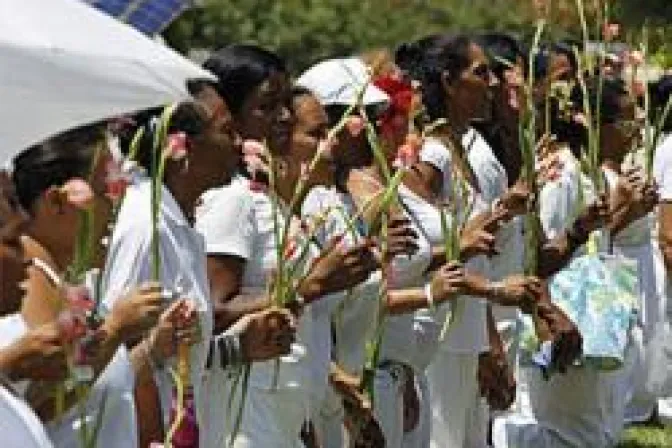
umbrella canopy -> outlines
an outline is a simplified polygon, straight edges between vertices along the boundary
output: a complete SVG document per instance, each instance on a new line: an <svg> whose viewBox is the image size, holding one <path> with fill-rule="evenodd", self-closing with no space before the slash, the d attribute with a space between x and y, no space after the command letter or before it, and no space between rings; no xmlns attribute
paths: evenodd
<svg viewBox="0 0 672 448"><path fill-rule="evenodd" d="M210 74L172 50L153 41L141 33L78 0L0 0L0 162L6 161L25 148L60 132L83 124L188 98L186 80L213 78Z"/></svg>
<svg viewBox="0 0 672 448"><path fill-rule="evenodd" d="M158 33L162 31L176 18L187 9L193 5L193 0L83 0L99 9L127 24L131 25L143 32L150 35Z"/></svg>

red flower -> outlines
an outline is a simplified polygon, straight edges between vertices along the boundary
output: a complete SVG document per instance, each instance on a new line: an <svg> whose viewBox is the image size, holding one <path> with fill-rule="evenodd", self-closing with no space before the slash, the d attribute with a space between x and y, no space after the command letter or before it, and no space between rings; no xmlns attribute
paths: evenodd
<svg viewBox="0 0 672 448"><path fill-rule="evenodd" d="M374 85L389 95L390 101L389 107L380 119L380 127L383 134L395 133L408 124L408 121L413 111L414 98L415 94L412 84L396 77L392 76L384 76L374 80Z"/></svg>
<svg viewBox="0 0 672 448"><path fill-rule="evenodd" d="M291 260L294 256L296 253L297 249L297 245L296 241L292 240L290 240L287 244L284 251L283 256L284 260Z"/></svg>
<svg viewBox="0 0 672 448"><path fill-rule="evenodd" d="M177 132L169 134L167 138L166 153L167 157L173 160L180 160L187 156L189 144L189 139L188 135L184 132Z"/></svg>

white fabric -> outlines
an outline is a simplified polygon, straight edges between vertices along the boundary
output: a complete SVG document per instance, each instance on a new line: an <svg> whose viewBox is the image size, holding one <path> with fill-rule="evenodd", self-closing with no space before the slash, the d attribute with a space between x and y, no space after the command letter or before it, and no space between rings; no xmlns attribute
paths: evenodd
<svg viewBox="0 0 672 448"><path fill-rule="evenodd" d="M655 153L653 166L654 176L658 184L661 200L672 200L672 134L667 136L661 145L657 149Z"/></svg>
<svg viewBox="0 0 672 448"><path fill-rule="evenodd" d="M305 402L305 395L302 390L289 388L273 390L251 386L247 392L243 409L242 420L239 432L233 444L227 439L226 444L209 445L213 448L225 446L235 448L305 448L300 438L300 429L306 418L307 410L304 406ZM239 397L234 401L233 412L237 412L239 408ZM236 416L228 416L230 420Z"/></svg>
<svg viewBox="0 0 672 448"><path fill-rule="evenodd" d="M537 370L525 369L527 383L530 388L530 394L534 416L514 415L495 419L493 427L493 448L569 448L605 448L613 446L618 440L622 429L624 404L622 394L618 384L622 381L621 372L606 373L588 369L572 369L565 375L554 375L548 382L544 381Z"/></svg>
<svg viewBox="0 0 672 448"><path fill-rule="evenodd" d="M375 272L363 283L352 289L334 311L332 319L335 330L336 344L334 348L334 358L342 368L352 375L361 375L366 357L366 342L372 340L375 332L375 322L379 306L378 299L380 280L380 272ZM324 247L334 237L343 235L343 244L352 245L356 240L364 237L364 229L355 229L357 236L353 234L346 221L355 215L355 206L350 196L335 189L320 186L312 189L305 198L302 208L302 215L305 222L309 223L313 220L326 219L323 226L316 232L315 239Z"/></svg>
<svg viewBox="0 0 672 448"><path fill-rule="evenodd" d="M403 448L426 448L430 446L431 430L431 398L429 392L429 384L425 371L416 373L415 378L415 387L420 405L418 423L416 427L411 431L404 434L402 444Z"/></svg>
<svg viewBox="0 0 672 448"><path fill-rule="evenodd" d="M618 439L623 426L625 406L623 383L625 375L624 370L609 373L599 372L589 368L573 368L565 375L559 374L553 375L549 382L544 381L537 369L519 368L518 383L524 385L524 389L517 394L517 412L496 418L493 427L493 444L495 448L572 447L576 448L591 447L599 448L612 446ZM578 164L573 163L569 153L564 153L565 163L560 178L545 185L540 196L540 202L542 227L548 232L548 237L557 235L570 225L580 207L579 181L584 181L580 174ZM583 185L584 203L592 200L592 189Z"/></svg>
<svg viewBox="0 0 672 448"><path fill-rule="evenodd" d="M202 384L205 373L205 364L213 329L213 319L206 268L206 259L202 238L190 225L168 189L164 187L162 191L159 218L160 281L164 287L180 291L182 297L187 297L195 303L200 325L202 340L191 348L190 361L191 368L190 377L193 386L198 419L201 420L205 405L211 405L202 393ZM128 187L109 246L102 285L103 295L103 306L108 310L131 289L151 280L152 253L151 184L148 178ZM165 423L169 416L173 386L169 372L164 369L155 373ZM208 431L201 431L201 446L208 447L203 439Z"/></svg>
<svg viewBox="0 0 672 448"><path fill-rule="evenodd" d="M387 370L381 369L377 369L375 373L374 384L374 391L375 395L374 406L374 415L384 435L386 444L386 448L401 448L403 441L403 397L404 375L396 375Z"/></svg>
<svg viewBox="0 0 672 448"><path fill-rule="evenodd" d="M2 434L2 446L8 448L50 448L54 446L49 439L45 430L42 424L35 413L31 410L27 404L4 387L0 386L0 434Z"/></svg>
<svg viewBox="0 0 672 448"><path fill-rule="evenodd" d="M194 78L213 78L210 74L170 49L153 41L139 32L80 1L66 0L0 0L0 102L3 106L0 110L0 163L4 162L23 149L61 131L83 124L188 98L185 81Z"/></svg>
<svg viewBox="0 0 672 448"><path fill-rule="evenodd" d="M323 105L351 105L355 103L360 92L366 85L362 99L362 104L369 105L389 102L389 96L383 91L372 84L368 78L367 67L359 58L351 57L352 58L332 59L323 61L311 67L297 79L296 85L309 89Z"/></svg>
<svg viewBox="0 0 672 448"><path fill-rule="evenodd" d="M484 299L469 297L461 297L452 302L451 309L455 314L457 318L446 337L439 345L440 350L463 353L478 353L487 350L489 346L487 334L486 319L486 308ZM428 138L420 151L420 157L430 163L443 173L443 193L446 198L450 198L453 180L453 164L450 151L444 144L437 139ZM472 216L479 214L487 206L482 198L471 192L470 196ZM481 256L470 259L466 267L477 272L484 272L486 265L485 257ZM447 309L445 306L440 308L435 319L439 326L443 326ZM436 223L432 222L431 227L425 226L429 236L436 243L437 234ZM466 210L469 204L456 204L459 210Z"/></svg>
<svg viewBox="0 0 672 448"><path fill-rule="evenodd" d="M263 413L273 434L299 434L303 419L285 417L302 414L305 419L310 408L309 401L320 402L326 397L331 348L330 316L342 296L336 294L321 299L307 307L299 322L296 341L289 356L281 357L278 370L276 361L254 363L251 369L247 399L267 408ZM274 209L278 211L280 227L286 218L283 207L279 204L275 208L268 194L250 191L248 179L237 178L230 185L207 192L203 197L203 202L197 211L197 227L205 236L207 254L236 256L246 260L242 283L242 291L259 294L265 290L271 274L277 265L277 257L273 213ZM252 446L267 446L264 441L268 434L260 434L265 431L256 426L259 418L249 418L247 409L235 444L248 443ZM300 249L305 239L298 226L292 226L290 238L297 240ZM294 443L293 439L276 440L276 447ZM280 402L283 393L294 397L291 402ZM210 399L221 403L226 397L210 395ZM309 258L316 254L314 247L309 253Z"/></svg>
<svg viewBox="0 0 672 448"><path fill-rule="evenodd" d="M50 438L55 447L81 447L80 432L83 425L88 425L89 430L94 426L98 415L101 411L102 421L96 445L102 448L131 448L137 446L137 426L133 393L135 382L135 373L125 347L121 346L97 379L90 390L85 402L70 409L56 421L51 422L45 426ZM19 313L3 316L0 320L0 333L2 337L0 347L4 348L23 336L29 330L24 319ZM21 382L17 389L25 389L27 382ZM128 434L128 439L118 437L119 433Z"/></svg>
<svg viewBox="0 0 672 448"><path fill-rule="evenodd" d="M80 433L86 424L87 431L92 432L98 418L102 423L95 446L101 448L129 448L136 447L138 438L134 397L135 373L126 348L121 346L92 387L83 406L78 405L72 408L56 422L52 422L47 425L48 432L55 447L86 448L81 442Z"/></svg>
<svg viewBox="0 0 672 448"><path fill-rule="evenodd" d="M427 370L432 417L431 424L431 448L481 448L486 441L482 429L483 415L477 378L478 358L477 354L462 354L439 351L436 355L434 360Z"/></svg>

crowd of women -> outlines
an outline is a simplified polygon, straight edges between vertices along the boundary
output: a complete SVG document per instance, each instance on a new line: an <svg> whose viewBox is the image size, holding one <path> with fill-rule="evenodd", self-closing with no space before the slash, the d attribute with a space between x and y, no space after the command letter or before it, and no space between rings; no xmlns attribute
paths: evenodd
<svg viewBox="0 0 672 448"><path fill-rule="evenodd" d="M233 44L212 53L203 66L217 79L189 82L193 101L69 130L20 152L2 178L0 209L2 248L0 356L0 425L6 447L146 447L154 444L181 447L510 447L614 447L626 423L665 417L666 401L648 389L647 347L666 326L666 267L672 266L672 139L660 141L650 178L639 152L644 121L638 95L617 71L604 65L584 74L571 44L544 44L529 63L524 45L505 34L478 35L435 35L388 50L325 60L293 78L281 57L256 46ZM623 362L610 370L585 361L581 343L591 328L581 328L549 292L549 284L579 257L594 250L636 260L638 314L626 330ZM531 186L520 136L521 118L537 114L535 180ZM548 362L526 362L522 353L523 328L528 320ZM598 129L600 181L585 171L590 129ZM649 87L653 104L666 104L672 82L665 77ZM71 279L84 259L91 260L78 284ZM548 92L560 83L567 88L564 100ZM594 105L601 113L585 115L584 104Z"/></svg>

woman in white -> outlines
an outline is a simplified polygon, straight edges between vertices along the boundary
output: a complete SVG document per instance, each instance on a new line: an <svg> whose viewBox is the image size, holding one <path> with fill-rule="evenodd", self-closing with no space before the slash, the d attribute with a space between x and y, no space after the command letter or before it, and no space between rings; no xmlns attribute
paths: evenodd
<svg viewBox="0 0 672 448"><path fill-rule="evenodd" d="M604 447L611 446L618 441L623 425L625 402L622 387L624 370L613 372L601 372L588 367L571 367L565 375L555 375L548 381L542 380L540 372L529 369L525 371L529 385L533 416L521 415L497 419L493 428L493 442L496 447L512 447L563 446L582 447L587 446ZM575 247L585 241L585 235L593 229L596 221L575 221L577 212L581 210L591 188L586 188L578 164L565 150L561 158L564 162L557 179L547 182L541 193L542 224L549 234L567 229L558 229L557 223L565 223L572 229L567 233L570 244ZM618 85L608 81L603 88L601 133L602 137L602 157L607 159L630 148L632 131L627 131L628 114L632 112L627 95ZM610 212L606 227L611 234L618 231L648 212L655 201L655 193L648 187L631 179L619 181L619 187L610 198ZM563 144L567 138L582 135L576 127L571 135L558 135ZM624 194L627 189L637 195ZM591 95L596 95L596 90L591 90ZM563 202L565 206L553 206ZM558 216L568 212L572 215Z"/></svg>
<svg viewBox="0 0 672 448"><path fill-rule="evenodd" d="M233 46L216 53L205 65L213 68L220 81L217 89L227 102L238 105L232 110L237 127L246 139L266 142L275 159L272 168L276 187L274 191L261 191L258 183L240 176L229 186L213 190L204 195L197 217L197 227L205 236L210 276L215 300L234 317L267 308L273 300L267 293L272 274L278 267L276 228L281 230L286 220L292 220L289 237L296 250L286 250L286 263L297 263L296 301L292 304L298 315L297 339L290 354L279 361L252 365L239 427L232 444L237 447L295 447L301 444L299 437L302 425L310 416L310 401L326 394L331 350L330 313L342 295L335 294L366 279L376 265L367 242L345 249L332 242L326 246L318 258L319 249L311 244L296 215L302 199L295 201L296 210L288 210L299 177L296 170L303 161L290 145L292 125L290 85L282 61L271 53L255 47ZM249 73L253 72L246 89L227 90L225 81L239 72ZM231 438L235 416L228 416L222 437ZM224 390L220 397L223 403L230 393ZM240 388L234 391L236 403L242 392ZM306 255L301 254L306 243L309 247Z"/></svg>
<svg viewBox="0 0 672 448"><path fill-rule="evenodd" d="M443 190L449 198L455 172L471 190L470 204L459 204L463 209L470 206L475 214L487 211L490 206L504 211L503 217L510 218L509 210L520 213L520 195L505 193L508 184L505 171L481 136L474 130L468 127L471 120L487 118L489 107L488 89L492 78L483 51L466 36L436 36L399 48L397 58L402 67L423 84L423 101L431 120L449 117L450 127L440 127L438 133L444 133L445 144L439 139L428 140L420 155L429 163L418 165L436 192ZM430 365L428 372L433 403L432 444L438 446L483 446L486 434L477 376L479 354L489 351L488 312L484 301L466 300L459 318L440 347L441 359ZM497 236L503 257L489 262L483 259L471 263L479 263L478 269L489 277L500 279L520 269L519 236L521 228L508 224ZM454 159L446 144L455 148L464 147L464 155ZM513 262L513 268L506 269Z"/></svg>
<svg viewBox="0 0 672 448"><path fill-rule="evenodd" d="M193 386L197 420L200 425L200 446L207 447L217 446L208 439L211 432L204 419L207 410L215 406L202 393L206 362L213 333L213 308L210 298L205 255L202 237L192 226L195 208L201 194L208 189L225 183L230 180L240 158L239 140L231 128L230 114L221 100L216 106L206 98L199 104L187 103L178 105L171 118L168 129L169 133L184 133L188 150L183 159L168 161L162 188L158 219L160 280L165 287L192 301L197 313L201 340L192 347L190 355L190 381ZM103 281L104 305L113 308L123 292L134 286L150 280L152 268L152 227L151 182L149 178L142 178L128 188L113 233L107 256L106 269ZM154 374L160 400L160 410L146 400L142 402L140 428L151 428L151 424L167 425L172 395L172 380L167 369L157 365ZM138 151L139 163L149 170L155 126L151 117L140 123L145 132ZM220 367L218 345L213 350L212 370L217 371ZM161 435L149 435L153 438Z"/></svg>
<svg viewBox="0 0 672 448"><path fill-rule="evenodd" d="M92 236L93 264L103 251L98 243L105 231L111 205L105 196L107 171L110 155L105 145L105 135L99 127L90 127L67 132L28 149L14 159L13 181L16 187L18 201L28 212L29 218L23 227L21 256L33 261L28 271L21 311L2 318L3 346L42 326L58 321L66 286L61 278L72 262L78 227L78 220L83 207L90 207L94 221ZM91 359L95 379L84 403L71 403L62 415L55 415L52 396L32 393L40 383L22 384L16 388L27 392L31 402L49 420L47 430L55 446L78 446L82 443L81 434L86 427L90 430L98 415L103 417L97 441L98 446L110 447L134 445L136 423L133 402L133 387L136 379L147 375L149 371L149 355L159 359L167 324L168 336L174 328L168 322L182 309L173 306L161 320L162 332L155 332L131 354L123 345L134 338L138 338L156 322L162 309L160 287L146 287L130 292L127 304L113 308L100 327L102 338L96 346ZM80 204L72 197L69 189L72 179L90 179L91 203ZM127 433L131 441L119 440L119 432Z"/></svg>

